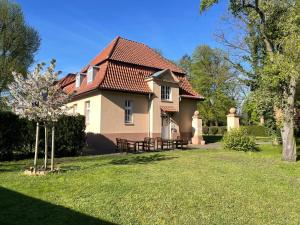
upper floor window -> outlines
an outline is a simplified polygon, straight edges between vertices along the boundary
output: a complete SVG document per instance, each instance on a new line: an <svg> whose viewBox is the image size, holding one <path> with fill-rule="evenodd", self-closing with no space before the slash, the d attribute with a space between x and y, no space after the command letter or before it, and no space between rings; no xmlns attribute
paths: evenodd
<svg viewBox="0 0 300 225"><path fill-rule="evenodd" d="M161 100L171 100L171 88L168 86L161 86Z"/></svg>
<svg viewBox="0 0 300 225"><path fill-rule="evenodd" d="M132 113L132 101L128 100L126 100L125 103L125 123L131 123L133 122Z"/></svg>
<svg viewBox="0 0 300 225"><path fill-rule="evenodd" d="M85 104L85 123L88 124L90 123L90 101L86 101Z"/></svg>

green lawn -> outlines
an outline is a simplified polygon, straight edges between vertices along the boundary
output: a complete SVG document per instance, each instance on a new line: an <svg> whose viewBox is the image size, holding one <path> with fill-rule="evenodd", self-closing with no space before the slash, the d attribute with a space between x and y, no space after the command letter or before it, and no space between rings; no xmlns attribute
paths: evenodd
<svg viewBox="0 0 300 225"><path fill-rule="evenodd" d="M56 225L65 224L75 225L80 224L90 225L95 224L222 224L300 224L300 163L286 163L281 161L279 149L271 146L264 146L263 151L255 153L233 152L221 150L203 150L175 151L123 156L102 156L69 158L59 159L60 168L66 172L40 177L29 177L22 174L22 170L29 165L30 161L20 161L0 164L0 224Z"/></svg>

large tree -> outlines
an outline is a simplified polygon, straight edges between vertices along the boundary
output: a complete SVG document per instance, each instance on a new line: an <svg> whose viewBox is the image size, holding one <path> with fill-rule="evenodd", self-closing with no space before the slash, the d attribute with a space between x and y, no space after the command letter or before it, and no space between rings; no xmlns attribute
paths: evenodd
<svg viewBox="0 0 300 225"><path fill-rule="evenodd" d="M251 40L255 37L260 48L256 48L257 56L259 60L259 64L255 70L257 76L255 77L256 85L254 91L261 106L264 101L271 102L274 110L277 116L277 123L280 128L283 144L282 159L288 161L295 161L297 156L296 153L296 144L294 134L294 128L295 100L297 84L299 82L300 70L299 66L300 62L299 58L300 54L299 4L299 0L285 0L281 1L275 0L266 1L258 0L230 0L229 4L231 13L237 18L243 21L248 28L246 37ZM219 0L202 0L199 8L203 12Z"/></svg>
<svg viewBox="0 0 300 225"><path fill-rule="evenodd" d="M7 0L0 0L0 98L3 91L7 90L7 86L13 79L12 71L17 71L23 74L27 74L27 71L34 61L34 56L39 48L40 44L40 40L38 32L26 23L21 9L19 5L15 3L10 2Z"/></svg>
<svg viewBox="0 0 300 225"><path fill-rule="evenodd" d="M235 100L235 91L237 78L236 75L229 64L225 59L225 53L218 49L213 49L208 46L204 45L196 48L192 56L192 57L185 56L181 59L181 63L185 66L185 70L189 72L190 80L196 90L200 93L205 96L205 100L199 104L199 111L204 120L204 122L210 125L218 125L221 123L225 124L226 118L226 114L229 108L235 106L237 102Z"/></svg>

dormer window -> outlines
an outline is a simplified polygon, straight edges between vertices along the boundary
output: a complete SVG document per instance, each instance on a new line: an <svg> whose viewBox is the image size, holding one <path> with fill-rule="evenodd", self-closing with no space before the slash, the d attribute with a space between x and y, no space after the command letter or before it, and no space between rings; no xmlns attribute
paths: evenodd
<svg viewBox="0 0 300 225"><path fill-rule="evenodd" d="M78 88L79 88L84 78L85 74L79 73L77 73L76 76L75 83L75 87Z"/></svg>
<svg viewBox="0 0 300 225"><path fill-rule="evenodd" d="M87 72L87 83L92 83L93 82L94 74L94 67L89 67L88 71Z"/></svg>
<svg viewBox="0 0 300 225"><path fill-rule="evenodd" d="M81 77L80 79L80 74L77 74L76 77L76 85L75 83L76 88L79 88L80 86L81 81L80 83L80 81Z"/></svg>
<svg viewBox="0 0 300 225"><path fill-rule="evenodd" d="M93 82L94 78L95 78L98 71L99 71L100 67L94 66L90 66L87 72L87 83L89 84Z"/></svg>

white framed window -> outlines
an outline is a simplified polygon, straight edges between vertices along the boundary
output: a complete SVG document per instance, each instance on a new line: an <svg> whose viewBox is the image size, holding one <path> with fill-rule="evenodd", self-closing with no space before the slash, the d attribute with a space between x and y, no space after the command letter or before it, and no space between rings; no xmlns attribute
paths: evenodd
<svg viewBox="0 0 300 225"><path fill-rule="evenodd" d="M161 100L165 100L170 101L171 99L171 88L168 86L161 86Z"/></svg>
<svg viewBox="0 0 300 225"><path fill-rule="evenodd" d="M132 108L132 101L130 100L125 100L125 123L133 123Z"/></svg>
<svg viewBox="0 0 300 225"><path fill-rule="evenodd" d="M73 107L73 114L77 114L77 104L74 104Z"/></svg>
<svg viewBox="0 0 300 225"><path fill-rule="evenodd" d="M85 104L85 123L88 124L90 123L90 101L86 101Z"/></svg>
<svg viewBox="0 0 300 225"><path fill-rule="evenodd" d="M89 67L87 74L87 83L92 83L93 81L94 72L94 68L93 67Z"/></svg>

